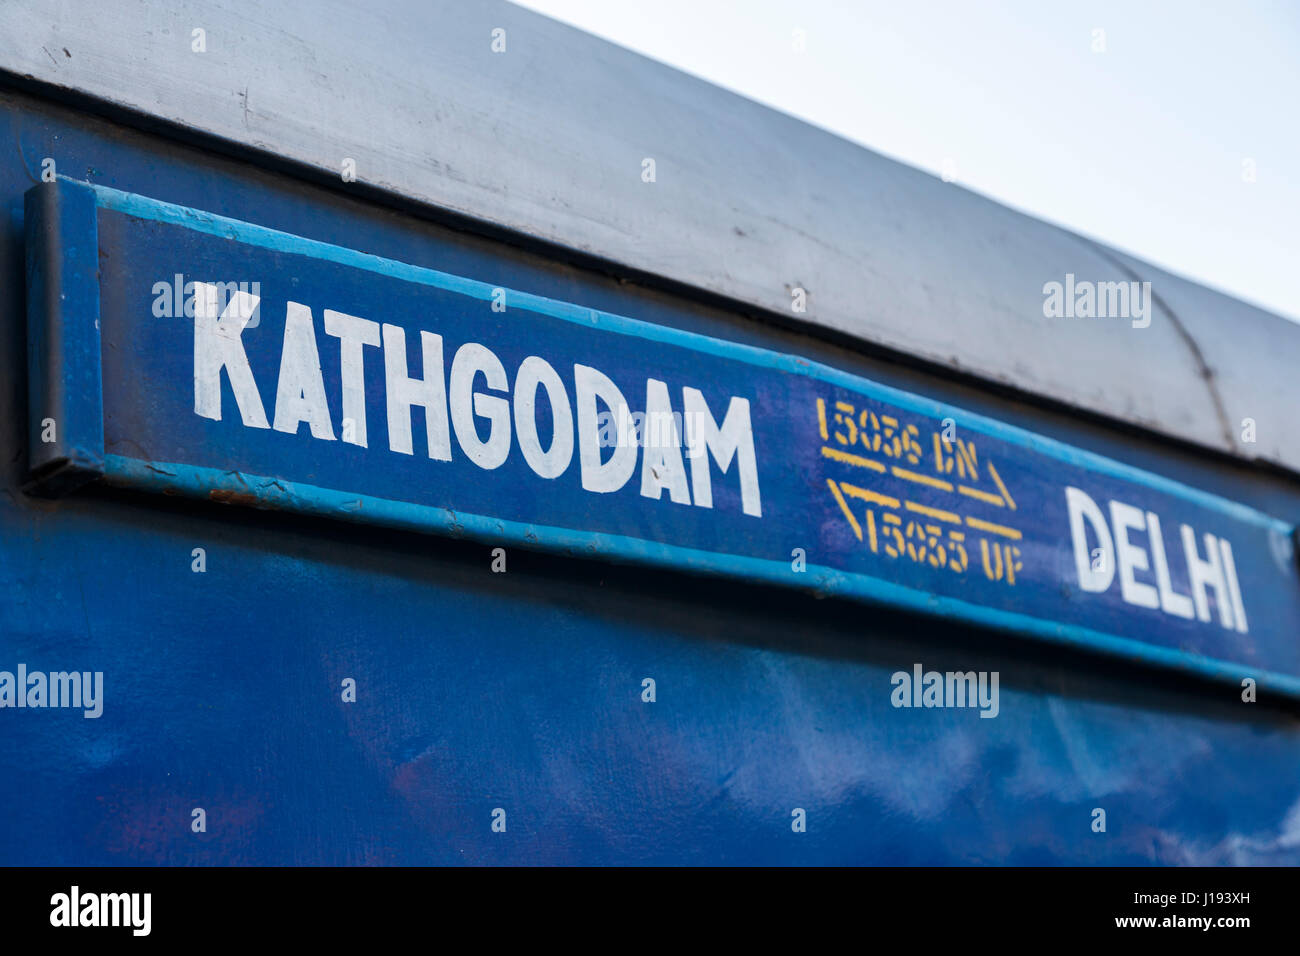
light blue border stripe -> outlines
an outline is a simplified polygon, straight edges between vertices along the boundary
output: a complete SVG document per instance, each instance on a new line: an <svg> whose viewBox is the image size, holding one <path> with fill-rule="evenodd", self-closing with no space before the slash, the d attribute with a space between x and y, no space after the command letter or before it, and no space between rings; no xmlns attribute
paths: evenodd
<svg viewBox="0 0 1300 956"><path fill-rule="evenodd" d="M105 479L109 484L140 490L171 493L209 500L212 490L253 495L268 508L399 529L458 537L490 544L503 543L585 557L596 556L678 570L766 582L861 600L1037 637L1059 645L1108 654L1238 686L1243 677L1253 677L1261 689L1300 700L1300 677L1266 671L1092 630L932 594L862 574L812 564L797 576L788 562L705 551L625 536L583 531L520 522L322 488L308 484L184 464L149 462L111 454L105 456Z"/></svg>
<svg viewBox="0 0 1300 956"><path fill-rule="evenodd" d="M594 328L652 340L795 375L805 375L935 419L951 417L978 432L1085 469L1143 485L1220 512L1233 518L1289 535L1294 526L1251 507L1023 429L797 357L646 322L522 292L506 290L509 305ZM487 300L492 297L493 285L364 253L99 185L87 184L95 191L100 206L139 218L180 225L213 236L283 252L306 256Z"/></svg>

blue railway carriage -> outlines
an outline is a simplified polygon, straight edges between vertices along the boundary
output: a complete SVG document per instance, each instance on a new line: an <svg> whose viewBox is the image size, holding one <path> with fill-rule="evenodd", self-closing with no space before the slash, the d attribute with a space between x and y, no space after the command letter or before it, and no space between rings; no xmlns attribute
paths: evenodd
<svg viewBox="0 0 1300 956"><path fill-rule="evenodd" d="M1298 326L509 4L394 1L375 17L321 15L318 4L103 2L86 21L61 20L59 2L0 5L0 363L0 802L0 864L66 865L532 863L1293 864L1300 860L1300 662Z"/></svg>

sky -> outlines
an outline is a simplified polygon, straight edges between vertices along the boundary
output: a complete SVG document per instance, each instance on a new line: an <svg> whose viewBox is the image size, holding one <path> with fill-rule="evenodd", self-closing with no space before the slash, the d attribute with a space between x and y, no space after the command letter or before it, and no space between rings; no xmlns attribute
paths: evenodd
<svg viewBox="0 0 1300 956"><path fill-rule="evenodd" d="M1003 2L832 0L513 0L525 6L836 133L892 158L934 173L1010 206L1106 243L1168 270L1300 322L1300 0L1221 2L1022 0Z"/></svg>

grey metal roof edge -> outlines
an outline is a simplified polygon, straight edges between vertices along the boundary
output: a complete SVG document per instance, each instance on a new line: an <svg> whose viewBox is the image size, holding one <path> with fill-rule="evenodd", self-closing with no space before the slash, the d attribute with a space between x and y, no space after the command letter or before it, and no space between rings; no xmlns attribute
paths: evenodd
<svg viewBox="0 0 1300 956"><path fill-rule="evenodd" d="M381 0L361 16L344 0L284 0L269 8L252 0L104 0L72 21L58 0L0 6L0 70L332 175L351 159L360 185L731 301L1049 400L1236 457L1300 472L1300 423L1289 408L1286 373L1300 366L1300 325L1017 211L605 41L499 0L469 4L446 0ZM1043 286L1069 277L1081 282L1151 282L1151 320L1047 318ZM505 52L493 52L493 29L505 29ZM1249 418L1256 441L1242 441ZM807 311L794 311L799 289Z"/></svg>

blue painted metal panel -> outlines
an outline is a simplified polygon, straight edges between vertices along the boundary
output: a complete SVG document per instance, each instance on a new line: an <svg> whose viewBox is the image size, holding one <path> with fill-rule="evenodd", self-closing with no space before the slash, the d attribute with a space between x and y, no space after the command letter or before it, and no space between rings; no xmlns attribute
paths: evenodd
<svg viewBox="0 0 1300 956"><path fill-rule="evenodd" d="M47 530L25 587L71 606L30 606L24 632L6 631L5 660L105 666L106 707L98 721L63 712L8 712L0 752L7 806L0 856L7 862L188 864L779 863L1297 863L1290 820L1300 789L1294 722L1204 699L1191 701L1148 677L1130 681L1071 662L1051 676L978 634L954 633L957 643L863 610L799 607L745 590L512 556L508 574L492 575L486 554L450 552L436 542L328 533L236 511L198 517L140 502L125 506L97 501ZM895 710L889 704L890 672L919 658L929 667L996 667L1004 675L1000 716L990 721L963 710ZM208 575L189 574L189 548L208 548ZM347 675L359 681L357 704L341 703L338 682ZM190 833L191 808L208 809L208 833ZM641 703L640 680L657 678L658 702ZM1092 834L1090 811L1107 809L1108 833ZM808 832L791 833L790 811L808 810ZM508 832L490 832L491 810L509 812Z"/></svg>
<svg viewBox="0 0 1300 956"><path fill-rule="evenodd" d="M486 550L471 543L97 489L51 501L21 495L28 421L22 199L45 155L100 182L492 282L505 271L530 292L799 352L1055 434L1290 519L1300 512L1295 484L1115 434L933 379L526 256L31 99L1 95L0 182L10 213L0 231L0 667L103 670L106 704L98 720L61 710L0 710L0 862L37 864L432 863L1300 863L1300 729L1291 713L1241 702L1236 692L934 619L726 581L511 551L509 573L491 574ZM919 660L927 667L1001 671L1001 714L993 721L962 710L892 708L890 674ZM508 808L510 832L491 833L490 811ZM790 808L808 809L808 832L790 832ZM658 702L641 703L640 680L658 678ZM209 832L191 832L191 809L208 808ZM357 703L340 701L339 681L358 679ZM1091 833L1091 810L1107 809L1108 833ZM191 572L192 548L207 549L207 573Z"/></svg>

